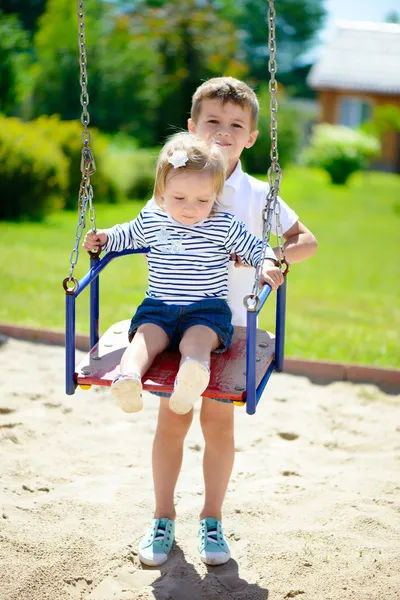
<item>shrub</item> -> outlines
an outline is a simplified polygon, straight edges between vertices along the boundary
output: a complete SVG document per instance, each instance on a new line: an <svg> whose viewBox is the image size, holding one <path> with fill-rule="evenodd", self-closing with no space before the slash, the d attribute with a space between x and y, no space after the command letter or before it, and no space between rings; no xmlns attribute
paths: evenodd
<svg viewBox="0 0 400 600"><path fill-rule="evenodd" d="M134 199L146 199L152 196L154 184L156 159L156 152L154 151L142 149L144 150L137 150L132 156L132 161L129 185L127 191L127 197Z"/></svg>
<svg viewBox="0 0 400 600"><path fill-rule="evenodd" d="M373 135L380 136L389 131L400 132L400 107L389 104L381 105L375 107L373 112L372 119L362 125L362 130Z"/></svg>
<svg viewBox="0 0 400 600"><path fill-rule="evenodd" d="M302 130L304 123L300 110L281 94L278 100L278 139L279 161L280 166L282 167L295 160L299 147L302 135ZM256 142L254 146L242 155L243 162L247 171L251 173L266 173L270 165L270 115L269 111L270 103L270 96L268 88L262 88L258 94L260 105L259 123L258 124L259 134Z"/></svg>
<svg viewBox="0 0 400 600"><path fill-rule="evenodd" d="M68 161L68 185L65 195L64 207L68 209L76 209L78 205L78 196L81 179L80 165L81 161L82 139L82 127L79 121L61 121L57 115L42 116L31 123L37 127L39 134L43 134L52 140L59 144ZM91 178L95 202L116 202L116 187L107 175L106 163L108 158L108 143L105 137L98 130L90 128L91 138L90 146L93 152L96 166L96 171Z"/></svg>
<svg viewBox="0 0 400 600"><path fill-rule="evenodd" d="M330 176L332 183L343 185L352 173L366 167L369 159L379 155L380 149L379 141L375 137L353 129L338 125L320 124L315 127L311 138L309 147L304 151L302 158L306 165L323 168Z"/></svg>
<svg viewBox="0 0 400 600"><path fill-rule="evenodd" d="M29 123L24 123L16 118L7 118L0 116L0 220L26 219L39 220L48 212L62 206L62 196L67 188L68 178L68 161L57 144L38 132L37 127Z"/></svg>
<svg viewBox="0 0 400 600"><path fill-rule="evenodd" d="M112 139L109 149L109 158L107 164L107 168L108 176L113 179L118 191L118 195L122 198L139 199L147 199L151 197L154 183L155 167L159 149L138 149L136 140L133 138L123 137L116 135Z"/></svg>

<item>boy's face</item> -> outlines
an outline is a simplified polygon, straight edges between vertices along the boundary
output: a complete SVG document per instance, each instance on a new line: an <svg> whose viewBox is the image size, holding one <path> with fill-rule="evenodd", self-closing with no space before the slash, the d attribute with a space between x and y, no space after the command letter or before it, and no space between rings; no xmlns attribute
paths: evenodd
<svg viewBox="0 0 400 600"><path fill-rule="evenodd" d="M250 109L247 107L242 107L229 101L225 103L217 99L205 99L201 104L199 116L196 123L191 119L188 120L188 128L191 133L195 133L200 137L207 140L212 140L222 147L228 158L229 167L228 165L227 178L233 172L244 148L249 148L253 146L258 136L258 130L252 131Z"/></svg>
<svg viewBox="0 0 400 600"><path fill-rule="evenodd" d="M177 168L175 173L173 170L167 177L163 198L163 206L173 219L184 225L192 225L205 219L209 216L216 198L214 186L212 177L210 173L198 171L190 171L184 168Z"/></svg>

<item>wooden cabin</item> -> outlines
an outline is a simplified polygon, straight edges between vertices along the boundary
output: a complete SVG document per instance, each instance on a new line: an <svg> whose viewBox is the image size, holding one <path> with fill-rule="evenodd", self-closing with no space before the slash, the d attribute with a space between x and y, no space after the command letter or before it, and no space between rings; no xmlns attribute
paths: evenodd
<svg viewBox="0 0 400 600"><path fill-rule="evenodd" d="M319 59L312 68L308 77L308 84L317 91L320 107L321 122L356 127L371 117L374 107L380 105L394 105L400 109L400 25L388 23L352 22L339 23L335 36L324 48ZM387 131L383 136L381 157L374 166L382 169L400 173L400 131Z"/></svg>

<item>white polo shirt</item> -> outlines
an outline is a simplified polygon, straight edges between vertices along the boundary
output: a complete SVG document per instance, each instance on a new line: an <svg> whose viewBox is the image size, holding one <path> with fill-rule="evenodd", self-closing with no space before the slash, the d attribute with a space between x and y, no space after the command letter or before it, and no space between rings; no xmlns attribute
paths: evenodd
<svg viewBox="0 0 400 600"><path fill-rule="evenodd" d="M218 201L218 206L222 212L228 212L234 214L238 220L244 222L248 231L254 235L261 238L262 234L262 212L265 207L266 199L269 189L268 183L260 181L244 172L239 161L234 171L225 183L223 192ZM235 268L234 263L230 262L228 269L228 303L232 311L234 325L246 326L246 309L243 303L243 298L251 292L254 281L255 269L251 267L245 267ZM287 231L299 220L297 215L279 196L280 210L280 219L283 234ZM153 198L147 203L146 208L158 208ZM272 233L276 233L276 225L275 214L272 218Z"/></svg>
<svg viewBox="0 0 400 600"><path fill-rule="evenodd" d="M225 183L223 192L217 203L222 211L233 213L239 221L244 222L248 231L261 238L263 225L262 218L262 212L265 207L266 199L269 189L268 183L260 181L244 172L239 161L234 171ZM236 268L231 261L228 272L228 302L232 311L234 325L246 325L246 310L243 304L243 299L246 295L251 293L254 281L255 269L247 267ZM289 230L298 220L298 216L279 196L280 210L280 219L283 234ZM276 220L274 214L272 220L272 233L276 233Z"/></svg>

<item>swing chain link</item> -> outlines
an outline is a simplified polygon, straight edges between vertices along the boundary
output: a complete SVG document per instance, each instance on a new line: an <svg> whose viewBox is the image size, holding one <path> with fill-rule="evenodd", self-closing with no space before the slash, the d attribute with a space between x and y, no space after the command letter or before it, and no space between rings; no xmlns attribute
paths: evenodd
<svg viewBox="0 0 400 600"><path fill-rule="evenodd" d="M63 286L67 294L74 294L78 287L78 282L73 276L75 267L78 261L79 255L79 249L83 232L86 226L86 216L89 205L89 215L92 231L96 232L96 215L93 203L93 189L89 179L96 171L96 167L94 157L90 146L91 136L88 128L90 121L90 115L88 110L89 100L89 95L87 89L88 82L85 25L85 12L83 0L77 0L78 16L78 34L79 56L80 76L79 80L81 88L80 101L82 108L81 118L80 119L83 126L82 137L83 148L82 146L80 169L82 174L78 197L78 222L75 235L75 244L70 256L70 273L68 278L64 279ZM90 255L94 257L100 253L94 253ZM67 286L72 283L72 288Z"/></svg>
<svg viewBox="0 0 400 600"><path fill-rule="evenodd" d="M274 0L268 0L269 4L267 17L268 23L268 48L270 53L268 65L270 76L269 84L270 98L270 133L271 147L270 151L271 165L268 170L268 178L269 188L266 199L266 204L262 214L263 224L262 234L263 244L260 260L256 268L252 293L245 298L245 305L248 310L256 310L258 303L257 296L260 285L267 248L269 244L272 228L272 219L275 214L277 240L279 257L276 264L281 268L285 265L284 275L287 274L289 266L284 257L284 243L282 227L280 219L280 205L278 198L282 176L282 172L278 161L279 157L278 144L278 122L277 118L278 104L277 97L278 83L275 77L278 67L276 56L276 14Z"/></svg>

